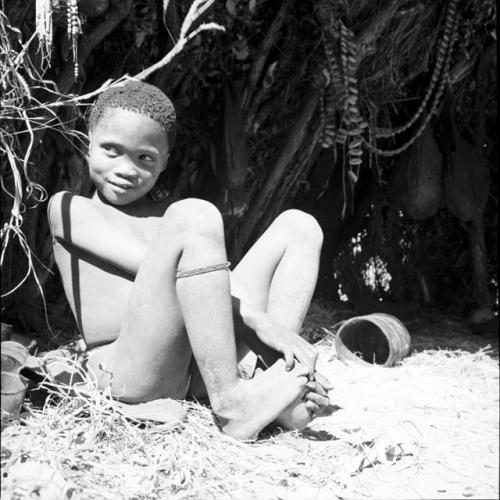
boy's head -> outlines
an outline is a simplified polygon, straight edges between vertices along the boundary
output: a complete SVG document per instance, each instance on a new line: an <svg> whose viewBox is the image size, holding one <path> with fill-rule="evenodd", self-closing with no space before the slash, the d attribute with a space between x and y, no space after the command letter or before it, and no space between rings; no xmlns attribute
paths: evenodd
<svg viewBox="0 0 500 500"><path fill-rule="evenodd" d="M111 108L119 108L135 112L148 117L156 121L160 124L167 135L169 151L172 149L175 142L176 130L176 115L174 106L170 100L159 88L141 81L131 81L120 87L114 87L102 92L92 107L90 113L88 124L91 134L97 124L107 110Z"/></svg>
<svg viewBox="0 0 500 500"><path fill-rule="evenodd" d="M176 120L174 107L166 95L157 88L142 82L134 81L120 87L110 89L102 93L91 109L89 120L90 139L88 160L90 175L99 193L109 202L116 205L127 205L141 199L151 191L162 171L166 168L167 162L175 137Z"/></svg>

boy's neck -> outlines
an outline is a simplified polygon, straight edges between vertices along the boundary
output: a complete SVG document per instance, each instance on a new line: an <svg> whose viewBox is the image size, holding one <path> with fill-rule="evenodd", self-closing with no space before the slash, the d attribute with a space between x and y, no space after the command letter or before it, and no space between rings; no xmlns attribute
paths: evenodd
<svg viewBox="0 0 500 500"><path fill-rule="evenodd" d="M148 216L153 215L162 214L166 208L171 202L170 200L162 200L162 202L155 202L147 195L131 203L124 205L116 205L107 200L97 189L92 197L92 198L96 203L113 208L122 213L135 216Z"/></svg>
<svg viewBox="0 0 500 500"><path fill-rule="evenodd" d="M107 199L97 190L96 190L92 198L101 204L109 206L124 212L135 211L144 207L152 205L152 201L146 196L140 198L134 202L123 205L117 205L112 203Z"/></svg>

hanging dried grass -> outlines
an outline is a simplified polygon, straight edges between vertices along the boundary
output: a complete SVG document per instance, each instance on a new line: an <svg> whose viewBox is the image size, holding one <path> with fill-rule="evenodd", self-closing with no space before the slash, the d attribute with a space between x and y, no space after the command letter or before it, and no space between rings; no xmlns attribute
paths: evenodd
<svg viewBox="0 0 500 500"><path fill-rule="evenodd" d="M36 102L29 89L33 81L44 83L28 55L28 49L36 40L35 34L23 45L18 31L10 27L4 14L0 11L0 49L3 56L0 63L1 84L4 90L4 96L0 113L0 153L7 159L1 173L1 185L3 192L13 201L8 222L5 222L1 230L1 243L0 266L3 266L6 249L12 238L16 239L27 258L27 269L21 281L10 290L3 291L2 298L20 287L32 273L34 275L33 255L26 238L21 229L28 199L35 206L46 199L46 192L44 188L32 180L29 171L29 159L34 143L34 129L38 127L37 121L32 119L28 114L29 104Z"/></svg>

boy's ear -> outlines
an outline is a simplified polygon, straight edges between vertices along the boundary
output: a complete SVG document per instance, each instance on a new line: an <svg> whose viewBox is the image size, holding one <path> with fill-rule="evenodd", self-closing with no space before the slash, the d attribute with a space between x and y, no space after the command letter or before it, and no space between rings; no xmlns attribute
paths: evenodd
<svg viewBox="0 0 500 500"><path fill-rule="evenodd" d="M161 171L162 173L166 168L168 164L169 156L169 155L168 155L164 162L162 166Z"/></svg>
<svg viewBox="0 0 500 500"><path fill-rule="evenodd" d="M86 156L89 156L90 149L90 145L92 140L92 134L90 131L88 134L88 139L86 143Z"/></svg>

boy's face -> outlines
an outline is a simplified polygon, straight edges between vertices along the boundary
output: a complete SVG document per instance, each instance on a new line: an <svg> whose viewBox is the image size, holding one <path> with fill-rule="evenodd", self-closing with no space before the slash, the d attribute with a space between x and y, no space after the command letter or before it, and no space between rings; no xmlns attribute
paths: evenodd
<svg viewBox="0 0 500 500"><path fill-rule="evenodd" d="M159 123L150 118L131 111L120 108L108 108L90 133L89 157L88 161L91 178L99 192L111 203L115 205L126 205L138 200L147 194L155 184L160 173L166 168L169 151L168 139L166 134Z"/></svg>

